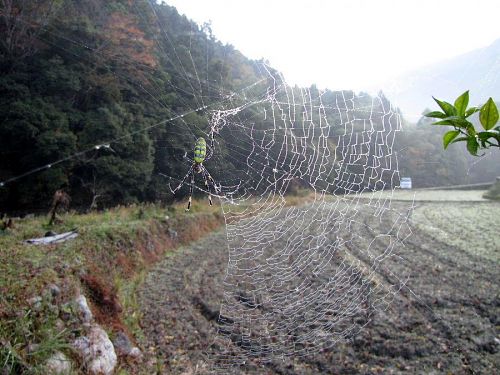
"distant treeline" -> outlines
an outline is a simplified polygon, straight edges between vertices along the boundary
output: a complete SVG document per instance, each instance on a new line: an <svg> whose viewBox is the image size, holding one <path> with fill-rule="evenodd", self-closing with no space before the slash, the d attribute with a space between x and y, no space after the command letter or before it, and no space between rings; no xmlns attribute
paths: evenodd
<svg viewBox="0 0 500 375"><path fill-rule="evenodd" d="M70 193L73 207L88 207L93 203L100 207L142 201L167 201L173 198L164 175L182 177L188 168L183 155L191 153L196 138L210 133L208 108L216 102L237 106L248 100L244 95L234 95L251 84L264 89L269 82L258 84L265 76L261 63L248 59L230 45L223 45L213 36L209 25L198 26L169 6L152 1L104 0L5 0L0 6L0 168L0 181L5 181L56 161L63 161L0 187L0 212L36 209L48 206L55 191L62 188ZM400 168L403 175L413 177L415 186L427 186L452 183L478 182L500 173L497 162L480 161L469 170L470 162L462 150L441 151L440 139L423 124L401 134L394 149L400 153ZM235 130L217 135L217 152L210 165L210 171L216 180L228 181L249 178L247 152L250 146ZM241 121L253 121L257 130L273 126L271 119L262 119L256 106L243 112ZM329 92L321 95L324 102L335 104L336 93ZM357 98L368 103L372 100L366 94ZM117 140L107 147L106 141Z"/></svg>

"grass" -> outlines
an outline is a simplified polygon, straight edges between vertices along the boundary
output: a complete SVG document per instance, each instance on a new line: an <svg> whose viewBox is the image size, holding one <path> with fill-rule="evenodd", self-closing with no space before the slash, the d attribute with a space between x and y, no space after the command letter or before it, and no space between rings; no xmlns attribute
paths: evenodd
<svg viewBox="0 0 500 375"><path fill-rule="evenodd" d="M42 374L46 373L43 366L47 359L56 351L67 351L69 347L68 341L69 331L65 329L59 329L55 322L58 318L58 313L52 309L44 298L39 309L35 310L27 307L19 309L16 315L0 320L0 335L2 343L0 350L0 365L3 371L7 373L21 373Z"/></svg>
<svg viewBox="0 0 500 375"><path fill-rule="evenodd" d="M60 216L62 223L49 228L47 216L14 220L14 228L0 232L0 341L0 370L9 373L44 373L43 365L54 352L61 351L70 357L74 356L69 346L75 332L57 326L59 309L46 298L48 285L53 284L60 286L59 305L73 299L81 290L87 297L97 321L105 327L111 335L118 330L125 330L133 340L141 341L140 319L136 291L143 279L149 266L177 247L184 245L219 227L223 222L220 208L195 200L190 213L185 213L184 204L177 204L164 208L150 204L119 207L104 211L85 214L68 213ZM25 239L41 237L49 230L60 233L78 228L79 235L76 239L55 245L37 246L24 243ZM36 307L30 306L30 299L41 296L42 300ZM120 373L141 371L120 365ZM110 309L110 301L115 300L120 308Z"/></svg>
<svg viewBox="0 0 500 375"><path fill-rule="evenodd" d="M128 281L128 282L119 277L116 278L116 283L118 287L119 294L118 296L123 305L124 324L139 342L143 342L144 340L143 334L140 325L141 318L140 309L137 296L137 290L142 284L147 273L146 269L142 269L135 277Z"/></svg>

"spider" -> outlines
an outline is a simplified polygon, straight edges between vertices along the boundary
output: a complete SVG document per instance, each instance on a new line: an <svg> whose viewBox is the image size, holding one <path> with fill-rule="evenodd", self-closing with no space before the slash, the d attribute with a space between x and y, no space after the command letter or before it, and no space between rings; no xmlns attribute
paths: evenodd
<svg viewBox="0 0 500 375"><path fill-rule="evenodd" d="M203 162L209 160L213 154L213 136L208 156L206 150L207 146L205 138L201 137L196 140L194 151L194 156L193 160L189 159L193 163L187 173L175 189L170 188L173 194L174 194L181 188L188 177L191 176L188 203L186 211L189 211L192 203L192 197L195 180L195 173L201 173L204 179L204 182L207 189L210 207L213 204L211 195L210 184L214 187L215 192L219 194L220 188L215 183L213 178L203 165Z"/></svg>

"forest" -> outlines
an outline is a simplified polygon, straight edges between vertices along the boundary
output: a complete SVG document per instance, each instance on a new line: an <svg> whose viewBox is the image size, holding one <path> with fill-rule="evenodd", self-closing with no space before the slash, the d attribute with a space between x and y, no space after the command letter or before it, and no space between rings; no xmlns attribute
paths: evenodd
<svg viewBox="0 0 500 375"><path fill-rule="evenodd" d="M182 16L171 6L146 1L60 0L5 0L0 11L0 151L0 212L31 212L47 208L55 191L61 188L68 192L76 209L102 208L137 202L171 202L174 198L165 176L183 177L189 166L184 159L191 154L197 138L214 136L216 151L210 163L210 172L216 181L232 182L256 178L246 168L246 151L251 147L236 128L212 129L214 108L243 108L238 114L240 121L255 123L255 127L264 131L273 126L271 118L256 120L259 110L258 97L269 83L269 72L279 74L269 66L264 72L265 62L248 59L232 46L223 44L213 35L209 24L199 25ZM416 188L491 181L500 173L500 167L493 157L473 158L457 145L443 152L440 131L423 118L416 124L407 123L402 112L403 131L397 135L393 149L397 154L401 175L412 177ZM321 98L323 105L334 105L343 93L319 90L314 86L307 88L313 98ZM373 98L364 93L348 92L353 101L370 103ZM330 118L333 129L329 149L335 154L335 137L343 130L335 128L336 118ZM391 105L381 92L380 106ZM175 197L181 198L188 193L184 187ZM298 92L300 88L294 87L289 92Z"/></svg>

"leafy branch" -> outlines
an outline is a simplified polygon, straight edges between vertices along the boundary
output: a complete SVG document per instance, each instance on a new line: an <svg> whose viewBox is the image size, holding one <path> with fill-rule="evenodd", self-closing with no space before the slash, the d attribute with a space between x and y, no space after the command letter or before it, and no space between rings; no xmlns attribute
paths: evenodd
<svg viewBox="0 0 500 375"><path fill-rule="evenodd" d="M480 107L473 107L467 108L469 103L469 91L466 91L456 99L453 105L450 103L433 98L440 107L442 111L433 111L424 115L427 117L440 119L430 125L454 126L454 130L450 130L443 135L443 145L445 150L451 143L462 142L466 142L467 149L469 153L476 156L479 149L487 149L491 147L495 147L500 148L500 126L495 127L499 119L499 115L497 107L491 96L486 103ZM484 131L478 132L474 126L468 119L470 116L479 111L479 119Z"/></svg>

